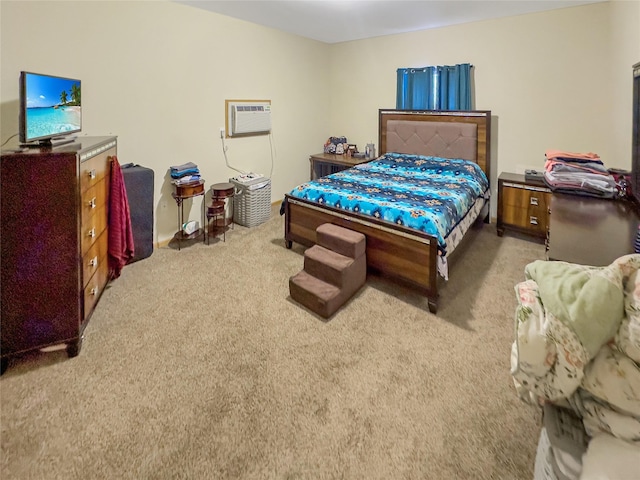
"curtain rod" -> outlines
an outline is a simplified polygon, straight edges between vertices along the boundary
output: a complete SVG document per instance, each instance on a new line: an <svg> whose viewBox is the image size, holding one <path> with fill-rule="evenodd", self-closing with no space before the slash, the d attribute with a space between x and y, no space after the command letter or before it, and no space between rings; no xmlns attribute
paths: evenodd
<svg viewBox="0 0 640 480"><path fill-rule="evenodd" d="M458 64L454 65L435 65L423 67L401 67L397 69L400 70L415 70L413 71L420 70L425 70L428 68L433 67L446 66L450 66L465 65L463 64ZM474 64L469 64L470 68L474 68Z"/></svg>

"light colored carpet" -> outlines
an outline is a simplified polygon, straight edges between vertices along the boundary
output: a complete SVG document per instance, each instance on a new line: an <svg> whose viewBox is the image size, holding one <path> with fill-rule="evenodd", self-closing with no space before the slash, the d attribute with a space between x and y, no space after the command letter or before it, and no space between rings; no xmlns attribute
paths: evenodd
<svg viewBox="0 0 640 480"><path fill-rule="evenodd" d="M394 479L531 479L540 425L540 411L518 400L508 371L516 300L513 285L523 279L524 265L545 255L543 245L512 237L497 238L494 224L474 229L452 266L450 280L442 288L438 315L429 314L426 301L416 292L371 274L364 288L327 322L295 304L289 297L288 278L302 269L302 246L286 250L283 239L283 218L275 214L267 223L250 229L239 226L227 233L226 243L194 244L180 250L159 248L148 258L125 267L122 275L107 288L86 330L84 344L79 356L68 360L64 351L31 354L12 360L1 380L1 475L3 479Z"/></svg>

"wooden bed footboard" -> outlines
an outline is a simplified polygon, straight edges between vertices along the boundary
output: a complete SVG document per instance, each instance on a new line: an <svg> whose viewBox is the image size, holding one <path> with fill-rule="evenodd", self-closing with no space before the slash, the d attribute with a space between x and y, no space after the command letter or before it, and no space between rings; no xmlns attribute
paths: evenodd
<svg viewBox="0 0 640 480"><path fill-rule="evenodd" d="M316 228L323 223L332 223L364 234L366 238L366 247L367 267L417 288L427 296L429 309L434 314L437 310L437 240L429 235L410 231L401 227L382 223L370 218L325 207L321 207L285 194L285 240L287 248L292 248L292 241L309 247L316 243Z"/></svg>

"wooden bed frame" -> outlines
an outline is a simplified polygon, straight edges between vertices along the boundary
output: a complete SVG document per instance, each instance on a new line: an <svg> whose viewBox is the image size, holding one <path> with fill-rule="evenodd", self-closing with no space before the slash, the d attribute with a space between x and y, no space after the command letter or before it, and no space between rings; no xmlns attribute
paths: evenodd
<svg viewBox="0 0 640 480"><path fill-rule="evenodd" d="M286 194L285 199L285 240L287 248L291 248L293 241L309 247L316 241L316 228L323 223L332 223L362 233L366 236L366 252L368 268L413 286L426 294L430 311L436 314L438 297L437 250L437 239L427 234L358 214L347 212L296 198ZM490 179L490 133L491 111L405 111L380 109L379 114L379 155L392 151L402 153L430 155L448 158L465 158L476 162ZM461 155L460 144L466 152ZM461 133L455 133L459 127Z"/></svg>

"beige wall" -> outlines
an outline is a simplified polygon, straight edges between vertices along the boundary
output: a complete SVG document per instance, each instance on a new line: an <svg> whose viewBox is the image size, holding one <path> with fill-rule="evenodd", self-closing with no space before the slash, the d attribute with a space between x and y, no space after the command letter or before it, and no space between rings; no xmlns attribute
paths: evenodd
<svg viewBox="0 0 640 480"><path fill-rule="evenodd" d="M332 46L331 126L336 134L343 134L358 145L373 140L377 142L377 109L395 107L396 71L397 67L412 67L470 62L474 65L475 108L493 111L492 175L495 195L499 172L506 171L522 173L526 168L543 168L545 150L553 148L600 154L607 167L630 168L631 150L631 65L640 60L640 1L604 2L603 3L366 40L345 43Z"/></svg>
<svg viewBox="0 0 640 480"><path fill-rule="evenodd" d="M271 142L275 154L272 188L274 201L309 176L308 155L322 146L323 139L329 136L329 73L327 67L330 51L325 44L171 2L9 2L2 0L1 5L1 60L2 142L18 131L18 77L21 70L61 75L81 79L83 92L83 134L94 135L114 134L118 136L118 150L120 163L134 162L155 170L156 240L164 243L177 231L176 205L170 195L173 190L168 177L168 167L190 161L197 163L208 185L226 180L237 173L226 167L218 130L225 125L224 99L269 99L272 103L272 137L264 136L227 140L229 164L239 169L267 174L271 171ZM190 218L198 220L201 204L198 198L189 209Z"/></svg>
<svg viewBox="0 0 640 480"><path fill-rule="evenodd" d="M319 150L329 135L344 135L361 147L370 140L377 144L377 109L395 107L395 72L398 67L469 62L474 65L476 108L493 111L493 182L501 171L521 172L526 168L541 168L546 148L599 152L607 166L629 168L631 147L631 64L640 61L640 1L616 1L334 45L324 44L171 2L0 2L1 40L1 142L17 131L19 70L75 77L83 80L83 135L118 135L120 161L137 163L155 169L156 241L166 242L176 230L176 208L170 196L169 166L191 161L198 164L209 186L236 174L225 166L218 130L224 123L224 100L232 98L271 99L273 110L273 136L227 140L229 163L236 168L268 174L271 168L270 142L275 153L271 199L278 202L282 194L308 178L308 155ZM190 218L198 218L200 202L191 206Z"/></svg>

